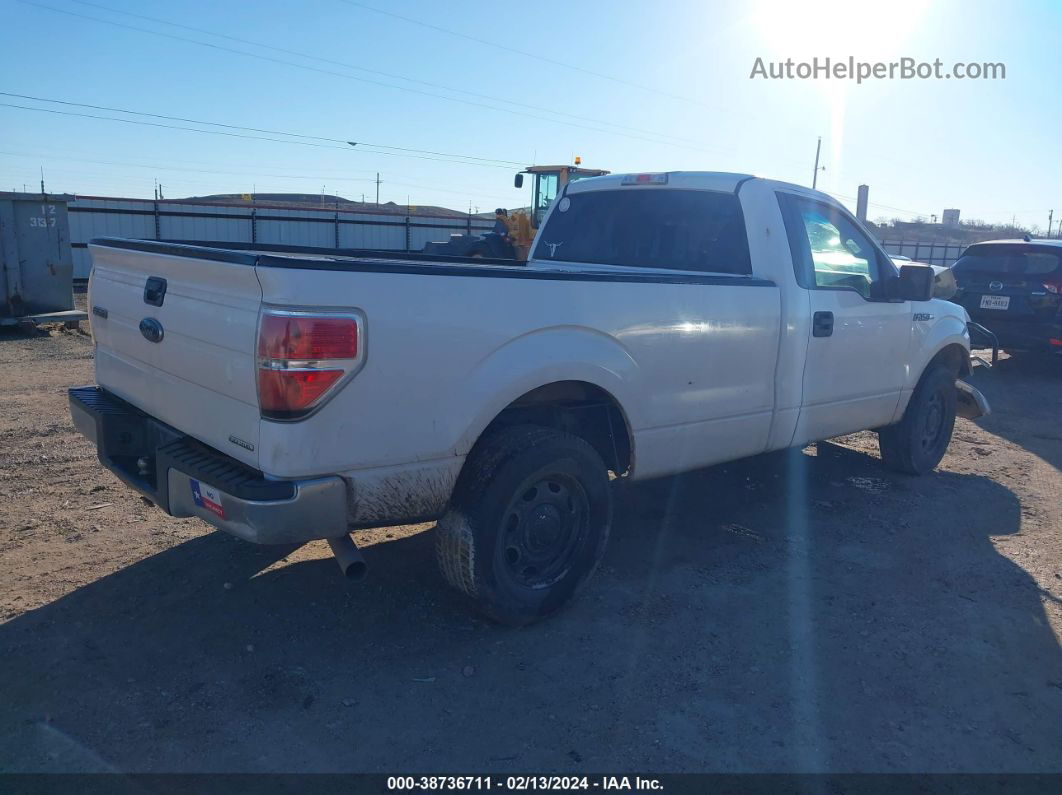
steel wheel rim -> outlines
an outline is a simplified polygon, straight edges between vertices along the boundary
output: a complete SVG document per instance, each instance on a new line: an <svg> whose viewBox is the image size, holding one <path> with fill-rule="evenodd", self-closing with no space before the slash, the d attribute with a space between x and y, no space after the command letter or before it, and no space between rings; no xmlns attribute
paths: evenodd
<svg viewBox="0 0 1062 795"><path fill-rule="evenodd" d="M501 563L508 577L521 586L533 589L547 588L562 579L572 568L588 532L590 509L587 493L578 479L567 473L535 474L525 480L507 506L502 518L500 549Z"/></svg>
<svg viewBox="0 0 1062 795"><path fill-rule="evenodd" d="M923 450L927 451L932 450L938 445L942 436L946 414L943 396L939 390L932 394L927 403L922 431L922 437L921 441Z"/></svg>

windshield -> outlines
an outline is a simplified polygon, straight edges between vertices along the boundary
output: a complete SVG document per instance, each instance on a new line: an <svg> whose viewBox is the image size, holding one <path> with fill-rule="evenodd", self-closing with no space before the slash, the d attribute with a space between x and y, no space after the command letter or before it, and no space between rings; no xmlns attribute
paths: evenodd
<svg viewBox="0 0 1062 795"><path fill-rule="evenodd" d="M1046 275L1058 270L1062 257L1054 252L1035 249L1021 245L1009 246L991 245L993 246L970 247L954 266L958 272L979 272L1016 275Z"/></svg>
<svg viewBox="0 0 1062 795"><path fill-rule="evenodd" d="M534 256L539 259L562 261L742 274L751 272L744 222L739 201L733 194L690 190L627 189L586 192L563 197L539 236Z"/></svg>

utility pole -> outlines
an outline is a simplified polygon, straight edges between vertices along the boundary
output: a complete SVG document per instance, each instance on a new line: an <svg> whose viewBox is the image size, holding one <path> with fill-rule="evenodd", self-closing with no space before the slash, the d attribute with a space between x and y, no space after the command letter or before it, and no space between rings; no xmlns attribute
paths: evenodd
<svg viewBox="0 0 1062 795"><path fill-rule="evenodd" d="M379 172L377 172L375 181L376 185L376 205L379 206L380 200L379 194L381 181Z"/></svg>
<svg viewBox="0 0 1062 795"><path fill-rule="evenodd" d="M41 166L41 194L46 196L45 184L44 177L43 166Z"/></svg>
<svg viewBox="0 0 1062 795"><path fill-rule="evenodd" d="M1053 209L1049 211L1049 219L1047 229L1047 237L1049 238L1051 237L1051 233L1053 222Z"/></svg>
<svg viewBox="0 0 1062 795"><path fill-rule="evenodd" d="M821 136L819 136L817 142L814 168L813 175L813 181L812 188L815 189L817 185L817 178L819 171L819 165L821 146Z"/></svg>

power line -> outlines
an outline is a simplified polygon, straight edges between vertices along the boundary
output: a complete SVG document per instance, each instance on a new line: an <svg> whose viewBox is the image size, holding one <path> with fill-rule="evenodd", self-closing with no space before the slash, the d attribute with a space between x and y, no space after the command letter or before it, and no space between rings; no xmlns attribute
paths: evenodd
<svg viewBox="0 0 1062 795"><path fill-rule="evenodd" d="M309 141L274 138L215 130L210 130L131 119L127 119L46 108L40 108L8 103L0 103L0 107L7 107L31 111L42 112L60 115L118 122L128 124L193 132L245 139L259 140L320 148L339 149L345 151L356 151L356 148ZM511 166L484 163L386 151L365 150L373 154L485 167L511 169ZM209 122L192 122L203 124L212 124Z"/></svg>
<svg viewBox="0 0 1062 795"><path fill-rule="evenodd" d="M344 177L331 174L327 175L313 174L289 175L258 172L240 172L217 169L202 169L125 161L103 160L36 153L19 153L0 150L0 156L4 155L37 159L43 158L89 164L126 166L132 168L139 168L159 172L184 172L208 174L224 174L232 176L248 178L267 178L283 180L301 180L343 182L362 182L375 183L376 179L369 177ZM388 183L425 190L465 196L472 194L480 196L507 199L512 199L511 195L505 196L484 191L478 188L451 185L446 187L392 180ZM61 172L87 174L95 177L97 172L76 171L71 169L61 169ZM184 182L183 184L202 184L193 182ZM396 175L401 179L405 175ZM130 175L130 179L138 178ZM112 170L109 174L116 174Z"/></svg>
<svg viewBox="0 0 1062 795"><path fill-rule="evenodd" d="M115 165L154 170L211 174L224 174L246 178L267 177L285 180L298 179L375 183L375 177L341 177L333 175L306 174L304 169L270 164L271 169L304 172L297 174L284 174L262 173L255 164L229 163L250 170L238 171L226 170L223 166L197 161L167 161L171 163L182 163L186 165L168 165L157 163L131 162L126 160L100 159L59 155L48 152L33 152L0 150L0 156L7 156L31 159L36 163L41 159L66 161L104 165ZM433 185L427 185L396 181L392 184L460 194L489 195L504 199L511 199L513 195L490 194L477 187L457 186L457 190L448 189ZM420 176L412 176L388 171L388 175L400 179L420 179ZM343 173L361 173L375 175L375 170L343 169ZM188 162L196 162L209 168L193 168L188 166ZM453 188L453 183L447 183Z"/></svg>
<svg viewBox="0 0 1062 795"><path fill-rule="evenodd" d="M479 102L457 98L405 86L401 86L322 68L297 63L256 53L247 52L220 45L162 32L53 7L30 0L19 0L19 2L46 10L100 23L205 47L268 62L384 87L517 116L564 125L570 127L652 143L705 152L713 152L710 148L637 135L555 119L543 119L538 115ZM598 124L610 124L597 120ZM726 151L715 147L715 151Z"/></svg>
<svg viewBox="0 0 1062 795"><path fill-rule="evenodd" d="M415 25L505 51L517 54L557 66L673 99L704 107L711 107L697 100L644 85L537 54L439 26L352 0L340 0L348 5L401 20Z"/></svg>
<svg viewBox="0 0 1062 795"><path fill-rule="evenodd" d="M123 165L171 171L184 171L211 174L213 173L252 177L262 174L254 165L239 163L230 164L252 169L240 171L226 170L221 166L207 168L195 168L179 164L193 161L168 160L164 162L176 165L166 165L118 160L104 160L85 157L75 157L56 155L49 152L35 152L0 150L0 156L8 156L39 160L40 158L107 165ZM301 172L305 172L305 168L294 168L270 164L270 169ZM343 168L343 173L376 173L368 170ZM294 175L288 174L268 174L264 176L275 176L279 178L286 178ZM211 165L199 160L201 165ZM335 179L331 175L324 179ZM315 180L323 177L314 176ZM96 154L83 152L81 154Z"/></svg>
<svg viewBox="0 0 1062 795"><path fill-rule="evenodd" d="M186 122L195 124L298 138L351 145L346 139L333 138L207 121L131 110L109 106L103 106L0 91L0 96L4 96L54 104L123 113L151 118ZM419 149L363 142L355 142L358 146L397 151L479 161L508 166L522 166L521 162Z"/></svg>
<svg viewBox="0 0 1062 795"><path fill-rule="evenodd" d="M217 32L206 28L195 27L158 18L114 8L87 0L73 0L78 4L88 6L109 12L248 45L371 74L453 92L549 114L576 119L674 140L699 145L698 141L671 134L624 125L593 117L583 116L543 106L535 105L414 78L395 73L387 72L291 49Z"/></svg>
<svg viewBox="0 0 1062 795"><path fill-rule="evenodd" d="M873 202L868 202L868 206L900 212L915 216L924 215L932 215L929 213L890 206ZM857 197L836 193L830 193L833 197L844 199L851 201L857 201Z"/></svg>

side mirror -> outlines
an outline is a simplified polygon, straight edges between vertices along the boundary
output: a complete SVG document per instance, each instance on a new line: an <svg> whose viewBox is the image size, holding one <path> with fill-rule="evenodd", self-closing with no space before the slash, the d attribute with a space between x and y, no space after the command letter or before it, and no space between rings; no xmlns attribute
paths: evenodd
<svg viewBox="0 0 1062 795"><path fill-rule="evenodd" d="M516 173L514 181L514 187L518 189L523 187L524 177L523 173Z"/></svg>
<svg viewBox="0 0 1062 795"><path fill-rule="evenodd" d="M932 267L925 265L906 264L901 267L899 277L894 284L894 297L904 300L917 301L929 301L933 296L935 274Z"/></svg>

